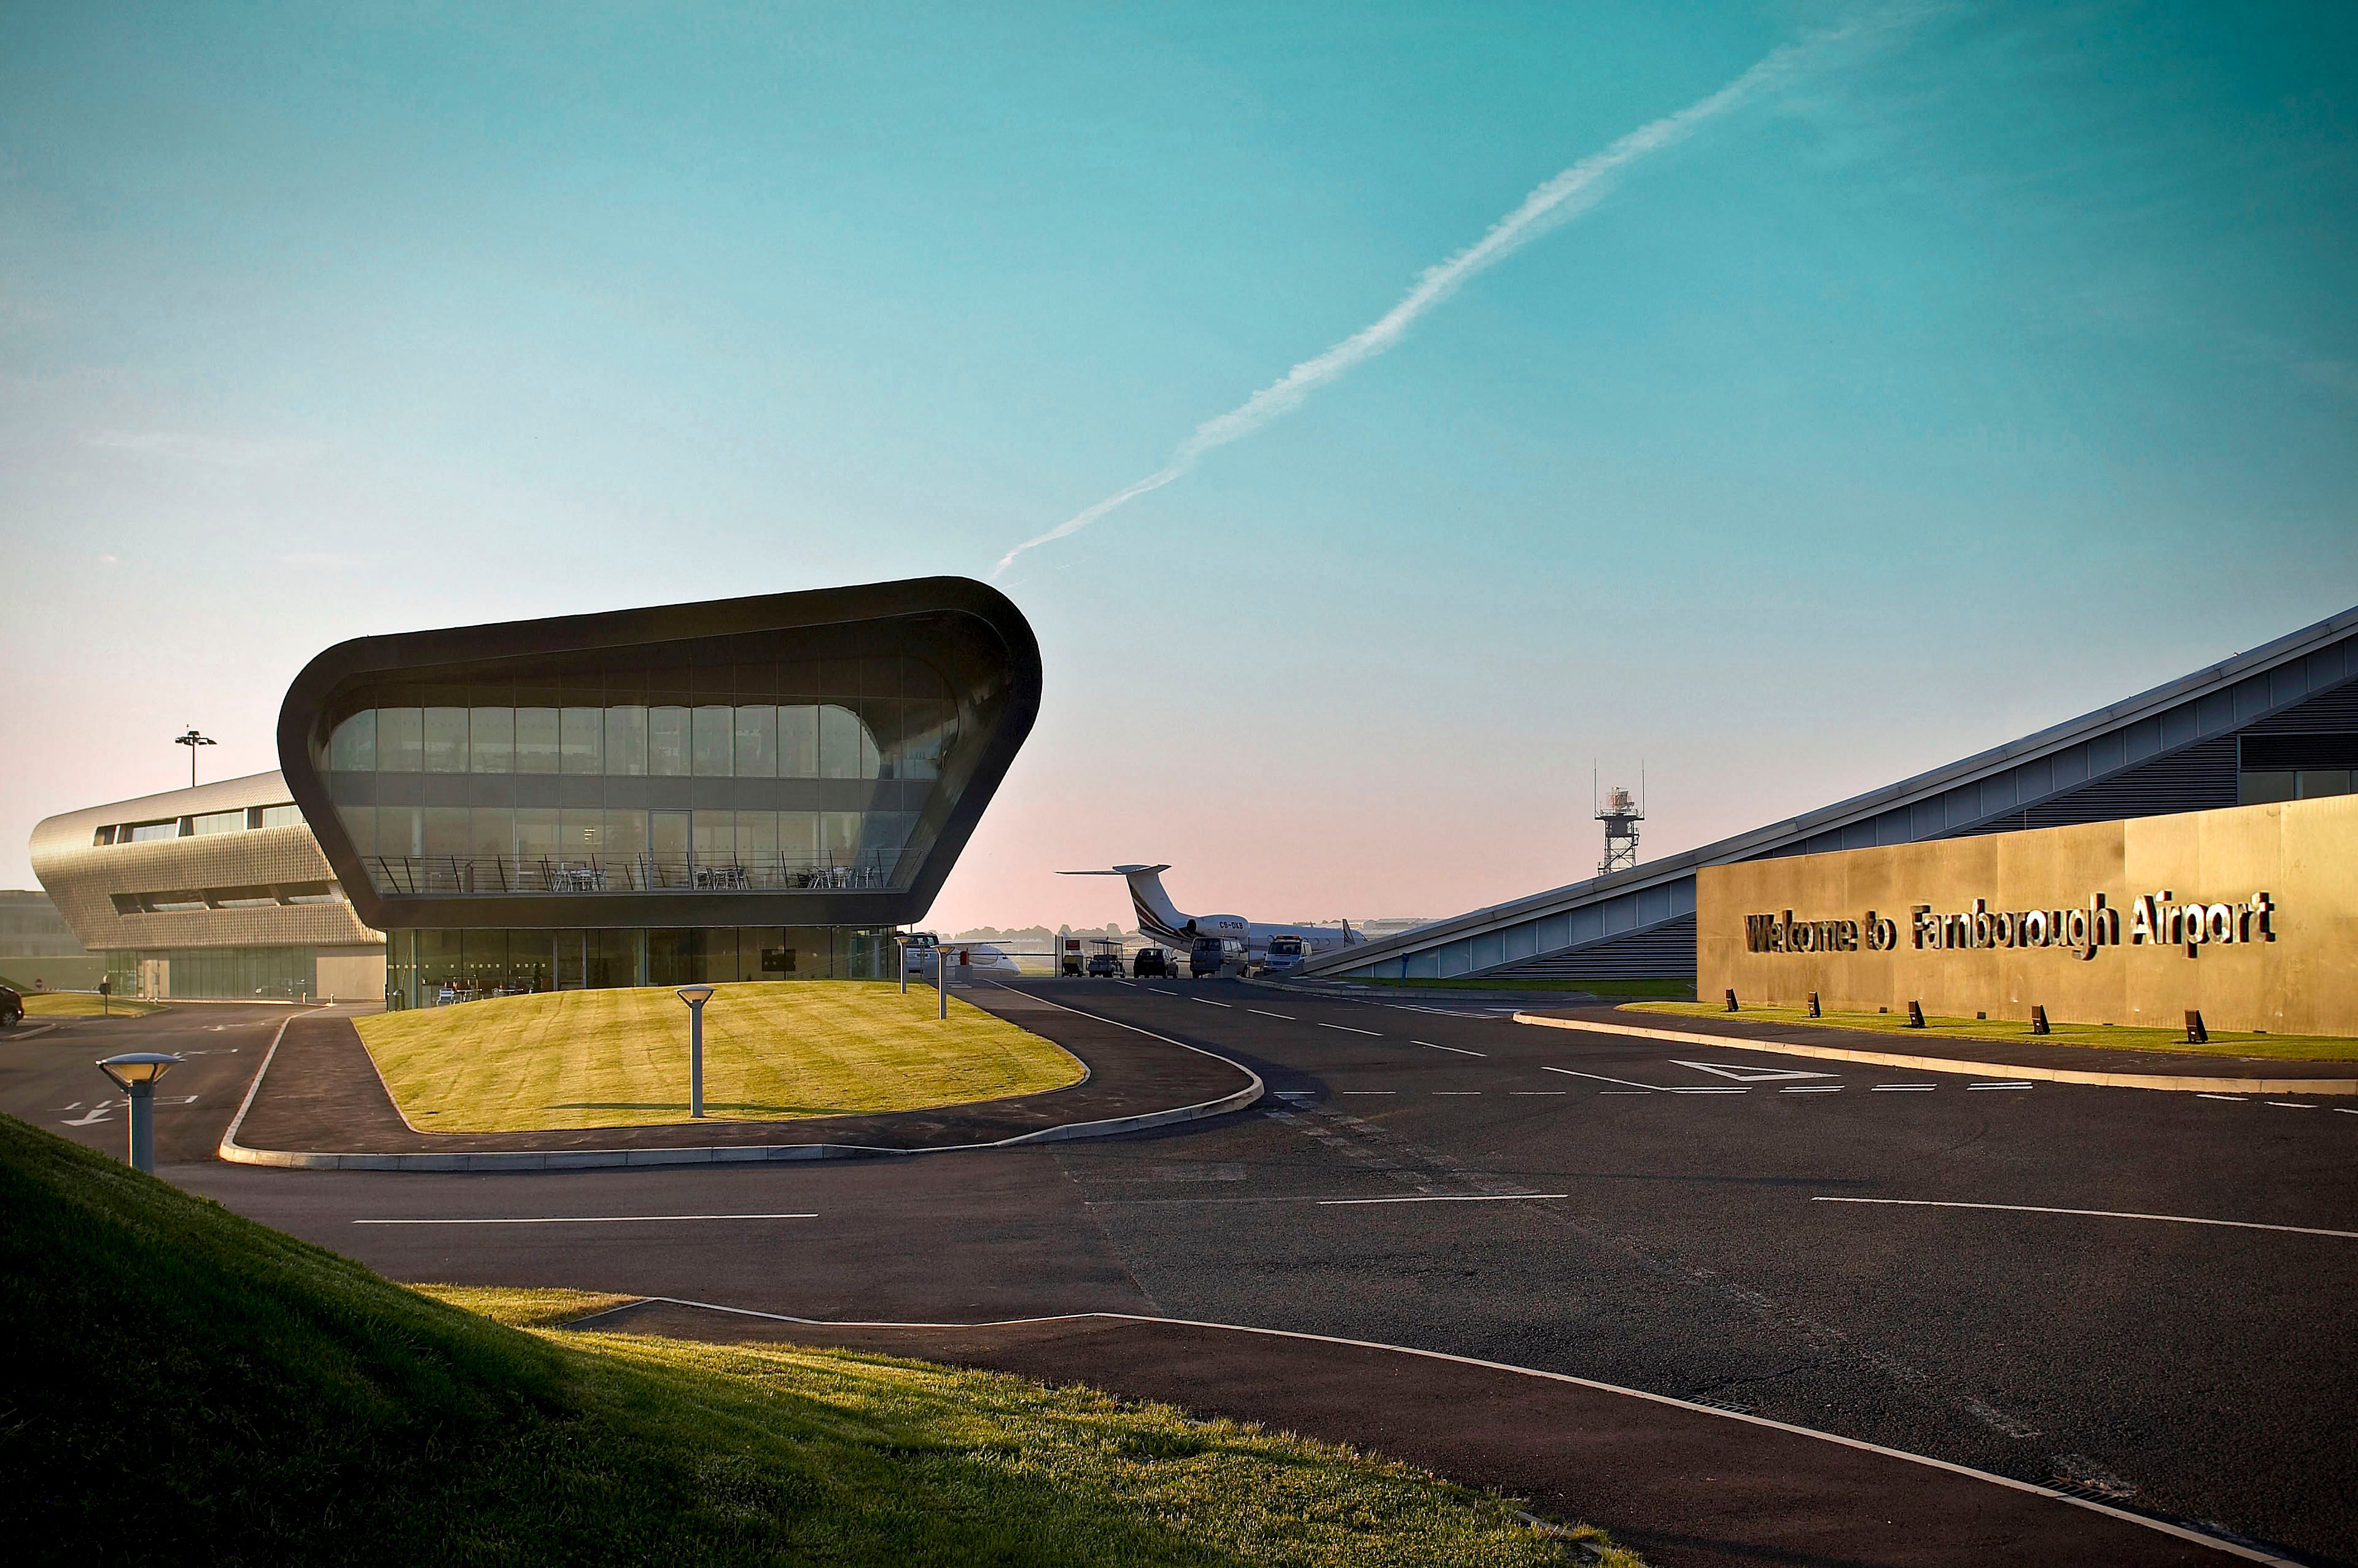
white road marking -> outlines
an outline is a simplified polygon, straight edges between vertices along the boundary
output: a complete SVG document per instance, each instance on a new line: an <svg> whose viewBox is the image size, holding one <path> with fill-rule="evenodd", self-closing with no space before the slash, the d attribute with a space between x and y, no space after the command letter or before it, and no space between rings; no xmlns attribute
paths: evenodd
<svg viewBox="0 0 2358 1568"><path fill-rule="evenodd" d="M758 1214L703 1214L587 1217L356 1218L351 1222L357 1226L475 1226L683 1222L691 1221L750 1221L817 1219L816 1213L762 1213Z"/></svg>
<svg viewBox="0 0 2358 1568"><path fill-rule="evenodd" d="M1841 1085L1811 1085L1807 1086L1790 1086L1779 1089L1779 1094L1822 1094L1842 1092L1844 1087Z"/></svg>
<svg viewBox="0 0 2358 1568"><path fill-rule="evenodd" d="M1988 1210L2157 1221L2300 1234L2339 1238L2358 1239L2358 1231L2353 1231L2126 1211L2103 1211L2048 1206L1947 1201L1857 1197L1815 1196L1810 1201L1856 1204Z"/></svg>
<svg viewBox="0 0 2358 1568"><path fill-rule="evenodd" d="M1598 1091L1600 1096L1610 1095L1648 1095L1655 1091L1641 1089L1624 1089Z"/></svg>
<svg viewBox="0 0 2358 1568"><path fill-rule="evenodd" d="M2003 1090L2029 1089L2035 1087L2033 1083L2027 1081L2006 1081L2002 1082L1985 1082L1974 1083L1967 1086L1968 1090Z"/></svg>
<svg viewBox="0 0 2358 1568"><path fill-rule="evenodd" d="M98 1102L87 1113L79 1118L63 1120L60 1124L70 1126L88 1126L107 1119L114 1104L120 1102Z"/></svg>
<svg viewBox="0 0 2358 1568"><path fill-rule="evenodd" d="M1223 1008L1230 1008L1232 1004L1213 1001L1200 997L1189 999L1202 1004Z"/></svg>
<svg viewBox="0 0 2358 1568"><path fill-rule="evenodd" d="M1646 1085L1631 1081L1580 1072L1574 1070L1542 1065L1541 1070L1604 1082L1623 1085L1629 1088L1648 1092L1658 1092L1660 1087Z"/></svg>
<svg viewBox="0 0 2358 1568"><path fill-rule="evenodd" d="M2319 1108L2314 1103L2268 1101L2264 1103L2272 1106L2287 1108Z"/></svg>
<svg viewBox="0 0 2358 1568"><path fill-rule="evenodd" d="M2197 1098L2207 1099L2228 1101L2234 1103L2244 1103L2244 1097L2233 1096L2210 1093L2198 1093Z"/></svg>
<svg viewBox="0 0 2358 1568"><path fill-rule="evenodd" d="M2340 1113L2358 1115L2358 1109L2348 1108L2336 1107L2332 1108Z"/></svg>
<svg viewBox="0 0 2358 1568"><path fill-rule="evenodd" d="M1873 1092L1933 1092L1939 1087L1935 1084L1879 1084L1873 1087Z"/></svg>
<svg viewBox="0 0 2358 1568"><path fill-rule="evenodd" d="M1479 1096L1483 1091L1432 1091L1437 1096L1445 1097Z"/></svg>
<svg viewBox="0 0 2358 1568"><path fill-rule="evenodd" d="M1372 1037L1381 1038L1379 1032L1357 1028L1321 1022L1317 1026L1325 1028Z"/></svg>
<svg viewBox="0 0 2358 1568"><path fill-rule="evenodd" d="M1270 1011L1254 1008L1249 1008L1246 1010L1259 1015L1286 1021L1295 1021L1293 1015L1279 1014Z"/></svg>
<svg viewBox="0 0 2358 1568"><path fill-rule="evenodd" d="M1765 1082L1833 1078L1840 1076L1832 1073L1671 1059L1674 1065L1703 1071L1747 1084Z"/></svg>
<svg viewBox="0 0 2358 1568"><path fill-rule="evenodd" d="M1412 1039L1410 1043L1415 1045L1487 1059L1486 1053Z"/></svg>
<svg viewBox="0 0 2358 1568"><path fill-rule="evenodd" d="M1393 1096L1398 1091L1340 1091L1344 1096Z"/></svg>
<svg viewBox="0 0 2358 1568"><path fill-rule="evenodd" d="M1508 1091L1510 1095L1520 1096L1554 1096L1559 1097L1566 1095L1569 1091Z"/></svg>
<svg viewBox="0 0 2358 1568"><path fill-rule="evenodd" d="M1568 1194L1529 1193L1498 1195L1443 1195L1318 1200L1318 1206L1342 1206L1416 1203L1520 1201L1566 1198Z"/></svg>

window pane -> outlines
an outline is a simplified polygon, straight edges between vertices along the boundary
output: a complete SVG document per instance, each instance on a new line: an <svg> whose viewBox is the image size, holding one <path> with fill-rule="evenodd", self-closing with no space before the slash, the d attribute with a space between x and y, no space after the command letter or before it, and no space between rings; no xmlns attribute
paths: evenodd
<svg viewBox="0 0 2358 1568"><path fill-rule="evenodd" d="M736 860L734 812L722 810L710 811L699 809L693 813L695 858L698 866L732 865Z"/></svg>
<svg viewBox="0 0 2358 1568"><path fill-rule="evenodd" d="M2239 801L2244 805L2268 803L2293 799L2297 797L2298 774L2290 771L2244 771L2239 777Z"/></svg>
<svg viewBox="0 0 2358 1568"><path fill-rule="evenodd" d="M807 812L780 812L777 816L781 861L784 871L795 874L806 873L818 863L819 814Z"/></svg>
<svg viewBox="0 0 2358 1568"><path fill-rule="evenodd" d="M693 710L693 773L699 776L730 776L731 770L732 709L719 706L700 706Z"/></svg>
<svg viewBox="0 0 2358 1568"><path fill-rule="evenodd" d="M564 808L560 814L560 840L562 856L567 864L582 864L601 858L604 850L604 824L602 808Z"/></svg>
<svg viewBox="0 0 2358 1568"><path fill-rule="evenodd" d="M956 710L953 702L931 698L906 702L903 705L903 732L900 777L914 779L936 778L954 736Z"/></svg>
<svg viewBox="0 0 2358 1568"><path fill-rule="evenodd" d="M423 709L423 738L424 771L435 773L464 773L468 767L468 710L462 708L433 707Z"/></svg>
<svg viewBox="0 0 2358 1568"><path fill-rule="evenodd" d="M2347 794L2351 791L2351 775L2349 770L2302 770L2299 775L2299 796L2304 800Z"/></svg>
<svg viewBox="0 0 2358 1568"><path fill-rule="evenodd" d="M559 827L557 813L553 807L523 807L515 811L516 855L537 871L542 860L554 860L559 847Z"/></svg>
<svg viewBox="0 0 2358 1568"><path fill-rule="evenodd" d="M476 773L509 773L514 771L514 710L509 707L473 707L470 719L470 769Z"/></svg>
<svg viewBox="0 0 2358 1568"><path fill-rule="evenodd" d="M610 856L624 860L635 859L648 850L648 814L643 810L624 810L609 808L605 815L607 851Z"/></svg>
<svg viewBox="0 0 2358 1568"><path fill-rule="evenodd" d="M471 852L479 863L479 873L497 884L494 863L512 858L514 850L514 812L509 807L475 807L471 814ZM486 887L479 887L479 891L492 891Z"/></svg>
<svg viewBox="0 0 2358 1568"><path fill-rule="evenodd" d="M880 752L872 731L865 721L861 720L860 724L859 742L860 746L859 777L871 779L881 777L881 761Z"/></svg>
<svg viewBox="0 0 2358 1568"><path fill-rule="evenodd" d="M425 807L424 817L424 852L430 857L466 857L470 852L470 829L467 807Z"/></svg>
<svg viewBox="0 0 2358 1568"><path fill-rule="evenodd" d="M639 706L622 706L608 708L606 719L606 744L607 770L611 775L644 776L648 771L647 744L647 709Z"/></svg>
<svg viewBox="0 0 2358 1568"><path fill-rule="evenodd" d="M820 776L830 778L852 778L860 776L861 727L856 715L847 708L830 704L820 709Z"/></svg>
<svg viewBox="0 0 2358 1568"><path fill-rule="evenodd" d="M778 776L808 779L818 776L818 708L808 706L790 706L778 708L780 730Z"/></svg>
<svg viewBox="0 0 2358 1568"><path fill-rule="evenodd" d="M779 885L777 818L774 811L742 810L736 814L738 859L752 873L755 885L772 887Z"/></svg>
<svg viewBox="0 0 2358 1568"><path fill-rule="evenodd" d="M198 815L192 818L192 836L204 836L245 830L247 824L246 812L242 808L237 810Z"/></svg>
<svg viewBox="0 0 2358 1568"><path fill-rule="evenodd" d="M380 771L394 773L416 773L421 771L421 710L413 707L380 709L377 718L377 742Z"/></svg>
<svg viewBox="0 0 2358 1568"><path fill-rule="evenodd" d="M355 853L364 859L374 856L377 852L376 808L369 806L339 806L336 809L337 815L352 844Z"/></svg>
<svg viewBox="0 0 2358 1568"><path fill-rule="evenodd" d="M376 766L376 713L373 710L365 710L342 720L330 736L327 766L330 771L354 772L373 772Z"/></svg>
<svg viewBox="0 0 2358 1568"><path fill-rule="evenodd" d="M683 776L688 774L688 710L678 707L658 707L649 710L650 736L649 740L650 773L661 776Z"/></svg>
<svg viewBox="0 0 2358 1568"><path fill-rule="evenodd" d="M305 825L299 807L290 804L281 804L261 807L258 826L266 828Z"/></svg>
<svg viewBox="0 0 2358 1568"><path fill-rule="evenodd" d="M414 806L384 806L378 810L378 854L390 859L414 859L423 853L422 824L418 808Z"/></svg>
<svg viewBox="0 0 2358 1568"><path fill-rule="evenodd" d="M825 838L823 848L826 863L832 868L851 866L856 859L861 827L861 813L827 812L821 814Z"/></svg>
<svg viewBox="0 0 2358 1568"><path fill-rule="evenodd" d="M741 706L735 708L735 771L736 776L772 777L777 773L777 709L773 705Z"/></svg>
<svg viewBox="0 0 2358 1568"><path fill-rule="evenodd" d="M560 719L557 708L523 708L515 710L515 741L517 772L525 773L553 773L560 771Z"/></svg>
<svg viewBox="0 0 2358 1568"><path fill-rule="evenodd" d="M599 708L568 707L562 710L562 731L563 772L575 774L597 774L603 772L602 745L602 710Z"/></svg>

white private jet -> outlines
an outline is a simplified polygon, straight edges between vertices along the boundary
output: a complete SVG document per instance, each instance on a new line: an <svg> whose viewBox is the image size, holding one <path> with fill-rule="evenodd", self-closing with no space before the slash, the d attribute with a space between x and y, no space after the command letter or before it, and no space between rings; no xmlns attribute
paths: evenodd
<svg viewBox="0 0 2358 1568"><path fill-rule="evenodd" d="M1257 965L1267 962L1271 940L1282 937L1298 939L1305 957L1362 943L1368 939L1346 922L1334 926L1253 922L1233 914L1188 915L1178 911L1161 883L1160 873L1170 869L1169 865L1120 865L1109 869L1059 872L1069 875L1120 875L1127 881L1141 935L1172 945L1184 956L1198 936L1235 938L1244 943L1249 961Z"/></svg>

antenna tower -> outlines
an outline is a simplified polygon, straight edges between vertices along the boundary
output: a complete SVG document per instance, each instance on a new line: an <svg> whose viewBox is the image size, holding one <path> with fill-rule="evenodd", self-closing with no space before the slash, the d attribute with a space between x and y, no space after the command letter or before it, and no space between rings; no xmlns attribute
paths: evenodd
<svg viewBox="0 0 2358 1568"><path fill-rule="evenodd" d="M1621 870L1634 868L1638 861L1639 823L1644 819L1642 798L1634 799L1624 785L1606 793L1594 813L1596 819L1604 825L1605 852L1597 872L1601 876ZM1643 780L1641 769L1641 798Z"/></svg>

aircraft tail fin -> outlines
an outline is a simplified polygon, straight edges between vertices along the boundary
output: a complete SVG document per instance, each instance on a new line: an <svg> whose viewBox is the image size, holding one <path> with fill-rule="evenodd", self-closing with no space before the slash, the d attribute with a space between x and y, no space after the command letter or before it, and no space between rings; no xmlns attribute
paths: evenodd
<svg viewBox="0 0 2358 1568"><path fill-rule="evenodd" d="M1065 871L1058 874L1076 875L1120 875L1126 879L1141 934L1163 941L1184 945L1193 941L1194 919L1178 912L1160 882L1160 873L1172 868L1168 865L1119 865L1110 869Z"/></svg>

